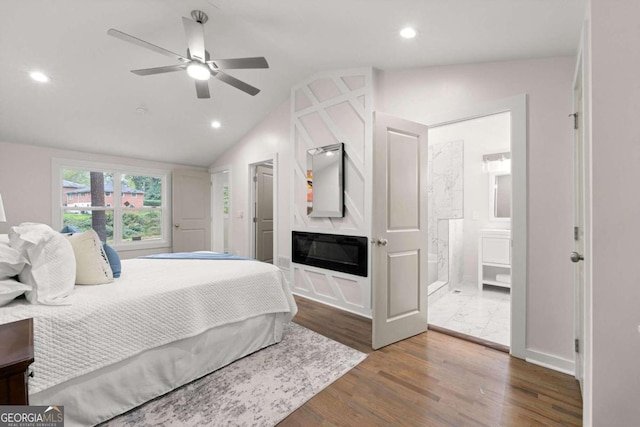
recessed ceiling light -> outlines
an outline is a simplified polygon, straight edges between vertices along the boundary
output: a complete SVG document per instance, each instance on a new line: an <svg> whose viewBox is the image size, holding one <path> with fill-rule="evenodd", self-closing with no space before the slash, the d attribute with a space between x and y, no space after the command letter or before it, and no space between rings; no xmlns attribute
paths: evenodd
<svg viewBox="0 0 640 427"><path fill-rule="evenodd" d="M216 129L221 127L221 123L218 121L214 121L211 123L211 127L213 128L217 128Z"/></svg>
<svg viewBox="0 0 640 427"><path fill-rule="evenodd" d="M410 27L404 27L400 32L400 34L403 38L410 39L414 38L417 35L416 30Z"/></svg>
<svg viewBox="0 0 640 427"><path fill-rule="evenodd" d="M42 83L47 82L50 80L48 76L41 72L37 71L34 71L30 73L30 77L35 80Z"/></svg>

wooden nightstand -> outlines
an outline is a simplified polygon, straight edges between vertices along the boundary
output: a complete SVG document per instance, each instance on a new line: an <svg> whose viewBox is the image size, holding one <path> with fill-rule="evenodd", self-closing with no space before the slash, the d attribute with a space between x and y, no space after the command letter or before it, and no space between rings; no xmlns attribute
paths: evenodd
<svg viewBox="0 0 640 427"><path fill-rule="evenodd" d="M27 319L0 325L0 404L9 405L28 405L28 369L30 365L34 360L33 341L33 319Z"/></svg>

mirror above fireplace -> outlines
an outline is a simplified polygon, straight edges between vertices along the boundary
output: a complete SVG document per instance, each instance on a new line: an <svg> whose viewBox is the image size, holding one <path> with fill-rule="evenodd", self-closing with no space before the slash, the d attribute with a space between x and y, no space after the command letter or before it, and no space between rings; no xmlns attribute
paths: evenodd
<svg viewBox="0 0 640 427"><path fill-rule="evenodd" d="M343 143L335 144L311 149L307 151L307 187L308 191L307 200L307 212L309 217L344 217L343 188L343 166L344 148Z"/></svg>

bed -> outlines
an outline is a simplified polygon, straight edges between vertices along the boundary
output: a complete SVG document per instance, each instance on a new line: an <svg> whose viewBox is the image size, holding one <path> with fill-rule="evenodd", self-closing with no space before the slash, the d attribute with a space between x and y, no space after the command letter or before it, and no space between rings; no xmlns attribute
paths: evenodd
<svg viewBox="0 0 640 427"><path fill-rule="evenodd" d="M30 405L64 405L66 426L95 425L224 366L244 356L280 341L284 326L296 313L297 307L281 271L276 266L252 260L230 259L133 259L122 261L122 276L109 284L90 286L76 286L66 305L53 306L32 304L22 297L0 308L0 324L32 317L34 321L35 362L31 366L34 375L29 382Z"/></svg>

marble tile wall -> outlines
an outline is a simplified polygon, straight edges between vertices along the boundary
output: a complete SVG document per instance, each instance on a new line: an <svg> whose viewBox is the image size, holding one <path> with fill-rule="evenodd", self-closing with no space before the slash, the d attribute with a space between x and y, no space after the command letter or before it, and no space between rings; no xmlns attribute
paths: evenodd
<svg viewBox="0 0 640 427"><path fill-rule="evenodd" d="M454 271L457 282L459 276L458 271L462 271L462 221L451 227L451 220L463 218L464 184L464 141L452 141L444 143L430 145L428 152L428 227L429 240L428 245L429 253L437 255L438 265L438 281L449 282L450 271ZM456 249L450 245L453 231ZM450 262L452 255L456 261L452 266Z"/></svg>

